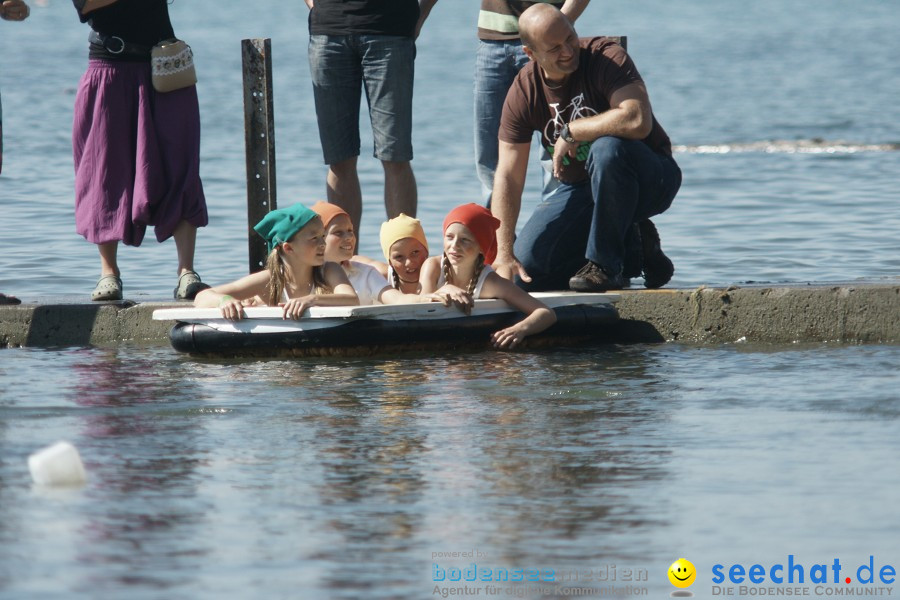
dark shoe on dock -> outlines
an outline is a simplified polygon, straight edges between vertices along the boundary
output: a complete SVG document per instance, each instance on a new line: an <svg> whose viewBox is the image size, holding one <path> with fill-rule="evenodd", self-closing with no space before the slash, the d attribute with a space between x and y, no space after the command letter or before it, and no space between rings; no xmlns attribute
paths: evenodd
<svg viewBox="0 0 900 600"><path fill-rule="evenodd" d="M174 290L173 295L176 300L193 300L199 292L210 287L209 285L202 282L198 274L193 271L186 271L179 276L177 287Z"/></svg>
<svg viewBox="0 0 900 600"><path fill-rule="evenodd" d="M646 288L653 289L659 288L669 282L674 272L674 266L671 260L663 253L658 233L654 224L648 219L639 223L642 244L644 284Z"/></svg>
<svg viewBox="0 0 900 600"><path fill-rule="evenodd" d="M597 264L590 261L569 280L569 286L571 290L579 292L604 292L615 289L621 289L626 286L624 280L621 274L615 275L610 275L606 272Z"/></svg>

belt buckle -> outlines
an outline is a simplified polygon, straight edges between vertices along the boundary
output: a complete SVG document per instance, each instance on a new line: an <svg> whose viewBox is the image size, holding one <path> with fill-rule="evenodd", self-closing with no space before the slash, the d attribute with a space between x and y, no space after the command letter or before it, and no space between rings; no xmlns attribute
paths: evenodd
<svg viewBox="0 0 900 600"><path fill-rule="evenodd" d="M123 39L117 36L108 36L104 41L104 48L112 54L117 55L122 53L125 49L125 43ZM110 46L110 42L114 42L113 41L118 43L118 49L115 49Z"/></svg>

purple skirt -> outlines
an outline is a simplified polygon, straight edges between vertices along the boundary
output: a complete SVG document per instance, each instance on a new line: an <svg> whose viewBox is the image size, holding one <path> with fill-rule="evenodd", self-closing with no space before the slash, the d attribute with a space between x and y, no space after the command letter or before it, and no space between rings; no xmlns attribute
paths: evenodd
<svg viewBox="0 0 900 600"><path fill-rule="evenodd" d="M154 225L157 240L161 242L169 238L182 220L200 228L208 224L208 215L199 169L200 122L196 86L160 94L152 88L149 63L138 63L91 60L80 82L75 101L73 134L76 198L75 215L77 232L94 244L120 241L133 246L141 245L147 225Z"/></svg>

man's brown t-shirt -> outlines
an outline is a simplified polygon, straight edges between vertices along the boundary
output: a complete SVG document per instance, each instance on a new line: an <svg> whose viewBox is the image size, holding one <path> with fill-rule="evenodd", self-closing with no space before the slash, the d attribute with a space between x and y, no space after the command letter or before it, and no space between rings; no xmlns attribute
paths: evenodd
<svg viewBox="0 0 900 600"><path fill-rule="evenodd" d="M541 131L541 142L551 155L564 123L602 113L610 109L609 98L618 90L628 85L644 82L632 60L621 46L604 36L580 39L581 50L579 67L559 89L552 89L544 80L542 71L534 60L529 62L519 73L508 92L503 109L498 138L504 142L517 144L530 142L533 131ZM563 160L562 179L569 182L584 181L588 176L585 165L591 142L581 142L574 162L569 156ZM654 116L652 131L643 141L653 150L671 155L671 141Z"/></svg>

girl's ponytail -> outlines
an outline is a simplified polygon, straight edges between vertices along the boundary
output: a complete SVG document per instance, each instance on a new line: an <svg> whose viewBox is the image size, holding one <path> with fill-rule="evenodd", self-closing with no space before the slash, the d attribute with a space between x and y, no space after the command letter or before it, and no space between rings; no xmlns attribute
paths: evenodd
<svg viewBox="0 0 900 600"><path fill-rule="evenodd" d="M267 255L266 268L269 273L269 285L268 283L269 296L267 302L268 306L275 306L281 301L288 278L282 254L282 247L280 243Z"/></svg>

